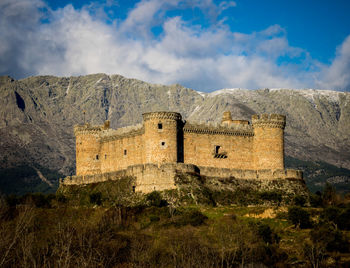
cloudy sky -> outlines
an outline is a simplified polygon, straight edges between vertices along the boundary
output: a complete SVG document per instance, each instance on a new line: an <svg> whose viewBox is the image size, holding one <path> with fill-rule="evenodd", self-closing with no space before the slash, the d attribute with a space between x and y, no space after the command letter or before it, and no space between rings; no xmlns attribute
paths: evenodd
<svg viewBox="0 0 350 268"><path fill-rule="evenodd" d="M234 1L196 0L143 0L139 1L121 0L88 1L50 0L0 0L0 75L9 75L17 79L35 75L75 76L96 73L119 74L153 83L170 84L178 83L200 91L212 91L217 89L238 87L251 89L262 88L309 88L330 89L350 91L350 1L346 0L238 0Z"/></svg>

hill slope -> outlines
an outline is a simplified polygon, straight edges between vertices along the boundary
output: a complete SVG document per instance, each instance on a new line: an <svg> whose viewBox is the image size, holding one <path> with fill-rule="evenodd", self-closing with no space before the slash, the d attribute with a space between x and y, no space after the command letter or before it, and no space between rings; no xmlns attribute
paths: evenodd
<svg viewBox="0 0 350 268"><path fill-rule="evenodd" d="M224 111L231 110L234 118L249 119L254 113L281 113L287 115L286 140L286 152L291 166L305 167L305 163L316 163L320 168L313 169L312 177L316 173L327 173L321 180L340 181L347 187L350 175L350 93L331 91L279 89L248 90L238 89L226 89L207 94L199 92L177 85L168 86L151 84L134 79L128 79L119 75L94 74L85 76L71 77L38 76L19 80L15 80L9 77L0 77L0 190L7 192L10 183L24 185L30 183L34 188L46 186L48 192L52 188L45 180L57 182L57 177L74 173L75 157L75 148L73 132L73 125L87 121L99 125L106 119L110 120L113 128L141 123L143 112L165 110L180 112L185 119L193 121L208 121L219 122ZM335 171L328 174L329 163Z"/></svg>

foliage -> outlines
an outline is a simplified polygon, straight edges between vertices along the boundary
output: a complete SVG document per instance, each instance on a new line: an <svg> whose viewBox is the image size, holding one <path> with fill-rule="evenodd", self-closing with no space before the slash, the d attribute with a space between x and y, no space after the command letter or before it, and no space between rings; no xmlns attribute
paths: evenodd
<svg viewBox="0 0 350 268"><path fill-rule="evenodd" d="M157 207L162 207L167 206L167 201L163 199L159 191L154 191L146 195L146 200L149 204L149 205Z"/></svg>
<svg viewBox="0 0 350 268"><path fill-rule="evenodd" d="M338 228L342 230L350 230L350 208L342 208L332 206L324 208L320 215L320 219L325 222L329 224L333 223L333 224L337 225Z"/></svg>
<svg viewBox="0 0 350 268"><path fill-rule="evenodd" d="M260 198L267 201L270 201L278 203L278 204L281 203L282 199L282 194L278 191L264 191L259 193Z"/></svg>
<svg viewBox="0 0 350 268"><path fill-rule="evenodd" d="M266 243L268 244L272 244L274 243L278 244L280 240L280 238L272 229L269 224L262 222L258 221L260 222L254 222L250 223L250 225L258 236Z"/></svg>
<svg viewBox="0 0 350 268"><path fill-rule="evenodd" d="M295 195L293 199L293 202L295 206L301 206L301 207L305 206L306 202L307 201L305 197L301 195Z"/></svg>
<svg viewBox="0 0 350 268"><path fill-rule="evenodd" d="M56 198L55 194L50 194L46 195L41 193L36 193L32 194L30 193L22 196L10 195L6 197L6 201L8 206L12 207L13 206L31 203L32 204L36 207L41 208L50 208L52 200Z"/></svg>
<svg viewBox="0 0 350 268"><path fill-rule="evenodd" d="M288 208L288 220L296 227L300 227L301 229L310 228L312 225L310 217L310 214L304 209L300 207L295 206L293 207Z"/></svg>
<svg viewBox="0 0 350 268"><path fill-rule="evenodd" d="M53 193L57 190L58 184L58 179L64 176L63 175L54 170L47 169L37 164L33 165L23 164L15 167L7 168L0 169L0 189L4 194L8 194L23 195L27 193L39 192L44 193ZM41 173L53 184L53 188L45 182L44 182L39 178L35 168L41 171Z"/></svg>
<svg viewBox="0 0 350 268"><path fill-rule="evenodd" d="M350 244L348 239L340 230L336 229L333 225L327 224L322 224L313 229L310 233L311 241L315 244L316 244L324 248L325 250L333 252L333 251L342 252L349 252L350 247L349 249Z"/></svg>
<svg viewBox="0 0 350 268"><path fill-rule="evenodd" d="M310 193L310 205L313 207L322 207L323 205L322 195L320 191L318 191L314 194Z"/></svg>
<svg viewBox="0 0 350 268"><path fill-rule="evenodd" d="M317 162L305 161L288 156L285 156L285 164L287 168L291 168L303 170L307 185L311 192L316 192L322 190L322 186L327 180L332 177L341 176L350 177L350 170L345 168L340 168L325 162L320 162L322 161ZM345 183L346 184L338 184L334 185L339 193L344 193L349 192L349 185Z"/></svg>
<svg viewBox="0 0 350 268"><path fill-rule="evenodd" d="M203 224L207 218L207 216L206 216L197 209L193 208L189 209L186 209L178 210L176 217L173 220L174 225L177 226L184 226L186 225L199 226Z"/></svg>
<svg viewBox="0 0 350 268"><path fill-rule="evenodd" d="M102 203L102 196L101 192L93 192L95 193L91 193L89 196L89 199L91 204L101 205Z"/></svg>
<svg viewBox="0 0 350 268"><path fill-rule="evenodd" d="M324 188L323 191L322 195L323 205L325 206L332 205L336 205L337 201L337 194L335 188L331 184L327 183L326 183Z"/></svg>

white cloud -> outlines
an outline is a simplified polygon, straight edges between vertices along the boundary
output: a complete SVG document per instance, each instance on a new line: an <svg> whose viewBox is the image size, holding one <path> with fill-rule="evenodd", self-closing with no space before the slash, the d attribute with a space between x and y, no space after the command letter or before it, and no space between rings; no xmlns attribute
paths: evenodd
<svg viewBox="0 0 350 268"><path fill-rule="evenodd" d="M235 2L223 2L218 7L210 0L203 1L159 0L144 0L135 5L125 20L107 24L103 11L103 6L91 4L80 9L75 9L71 4L55 11L49 10L41 0L3 0L0 4L0 38L5 41L0 43L0 73L13 75L17 78L40 74L49 74L62 76L79 75L102 72L112 74L119 74L151 82L168 84L177 83L203 91L229 87L259 88L270 87L313 87L313 73L303 71L304 65L316 65L304 50L290 46L284 29L277 25L269 27L263 31L250 34L234 33L222 22L212 23L209 28L194 25L180 17L166 17L166 11L178 8L199 8L211 19L216 19L223 10L235 6ZM339 68L343 70L343 84L349 83L349 77L345 71L349 66L349 41L344 43L328 72L329 82L337 75ZM279 57L297 58L303 64L276 64ZM161 36L154 37L150 29L155 26L161 26L163 30Z"/></svg>
<svg viewBox="0 0 350 268"><path fill-rule="evenodd" d="M336 57L335 58L330 66L323 66L323 70L319 77L318 85L323 88L341 90L350 90L350 34L344 41L337 49Z"/></svg>

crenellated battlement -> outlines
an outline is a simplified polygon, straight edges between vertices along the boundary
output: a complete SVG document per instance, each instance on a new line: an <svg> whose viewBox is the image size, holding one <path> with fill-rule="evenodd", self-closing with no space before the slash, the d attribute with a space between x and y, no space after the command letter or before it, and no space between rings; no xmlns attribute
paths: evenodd
<svg viewBox="0 0 350 268"><path fill-rule="evenodd" d="M103 129L104 131L104 125L91 126L89 123L87 123L83 125L78 125L74 126L74 132L75 136L79 135L92 134L99 134Z"/></svg>
<svg viewBox="0 0 350 268"><path fill-rule="evenodd" d="M260 115L253 115L252 117L252 121L253 127L261 127L265 126L273 128L280 128L284 129L285 127L286 122L286 118L284 115L276 114L262 114Z"/></svg>
<svg viewBox="0 0 350 268"><path fill-rule="evenodd" d="M119 139L127 138L128 137L132 137L145 134L144 133L144 128L143 124L137 124L137 125L120 128L116 130L109 129L109 130L101 132L101 142L107 142Z"/></svg>
<svg viewBox="0 0 350 268"><path fill-rule="evenodd" d="M212 123L201 124L189 122L186 122L183 129L184 132L202 134L220 135L237 136L252 136L254 135L252 126L248 124L224 124L226 123L218 124L210 124Z"/></svg>
<svg viewBox="0 0 350 268"><path fill-rule="evenodd" d="M142 114L143 118L144 121L154 119L167 119L180 121L182 118L181 114L176 112L170 112L163 111L159 112L150 112Z"/></svg>

